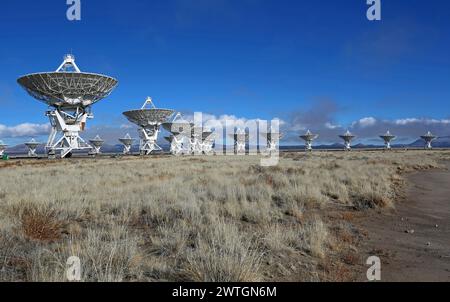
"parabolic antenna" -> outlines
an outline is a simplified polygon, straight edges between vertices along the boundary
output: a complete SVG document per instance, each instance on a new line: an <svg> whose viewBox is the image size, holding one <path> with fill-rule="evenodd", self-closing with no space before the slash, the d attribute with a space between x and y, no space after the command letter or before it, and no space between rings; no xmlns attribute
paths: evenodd
<svg viewBox="0 0 450 302"><path fill-rule="evenodd" d="M307 151L311 151L313 149L312 146L313 141L317 139L320 136L317 134L313 134L309 129L305 134L300 136L301 139L305 141L305 148Z"/></svg>
<svg viewBox="0 0 450 302"><path fill-rule="evenodd" d="M28 154L29 157L35 157L37 156L36 151L37 147L42 144L40 143L35 141L34 137L31 141L25 143L25 146L29 149Z"/></svg>
<svg viewBox="0 0 450 302"><path fill-rule="evenodd" d="M344 134L339 136L340 138L344 140L345 145L345 149L347 150L351 150L351 143L354 138L356 138L356 136L352 134L348 129L347 132Z"/></svg>
<svg viewBox="0 0 450 302"><path fill-rule="evenodd" d="M20 86L24 88L32 97L54 108L46 113L49 118L52 126L52 130L46 147L48 151L49 155L53 155L56 150L61 151L61 157L65 157L71 154L72 150L81 150L92 149L80 136L79 133L85 130L87 119L93 118L90 109L91 106L109 95L118 84L117 80L108 76L92 73L81 72L76 63L73 55L66 55L63 62L55 72L50 72L36 73L23 76L17 80ZM56 139L58 133L60 134L60 138Z"/></svg>
<svg viewBox="0 0 450 302"><path fill-rule="evenodd" d="M102 153L100 151L102 147L103 146L105 141L103 139L102 140L98 134L94 139L89 140L90 143L93 147L92 154L94 155Z"/></svg>
<svg viewBox="0 0 450 302"><path fill-rule="evenodd" d="M4 143L1 139L0 141L0 156L3 156L4 154L4 152L8 146L9 145L4 144Z"/></svg>
<svg viewBox="0 0 450 302"><path fill-rule="evenodd" d="M161 124L165 123L174 113L174 110L156 108L151 98L149 96L140 110L136 110L128 111L123 113L129 121L139 126L140 137L141 139L140 144L140 148L141 154L150 154L156 150L162 150L162 148L156 144L157 140L160 129Z"/></svg>
<svg viewBox="0 0 450 302"><path fill-rule="evenodd" d="M191 131L191 123L187 121L183 120L180 113L177 113L173 119L172 120L172 121L162 123L163 128L167 131L177 136L181 134L185 135L189 135Z"/></svg>
<svg viewBox="0 0 450 302"><path fill-rule="evenodd" d="M391 150L391 142L396 139L396 136L391 134L389 130L386 133L386 134L380 136L380 138L384 140L385 144L385 149L390 150Z"/></svg>
<svg viewBox="0 0 450 302"><path fill-rule="evenodd" d="M271 141L274 140L279 140L283 138L283 134L281 133L268 133L260 132L260 135L267 138L267 140Z"/></svg>
<svg viewBox="0 0 450 302"><path fill-rule="evenodd" d="M203 131L202 135L202 139L205 140L207 140L211 138L214 132L212 131Z"/></svg>
<svg viewBox="0 0 450 302"><path fill-rule="evenodd" d="M62 64L55 72L47 72L30 74L19 78L18 83L33 97L55 108L74 109L81 107L88 107L104 98L106 98L118 84L117 80L108 76L98 74L81 72L75 63L75 59L73 55L66 55Z"/></svg>
<svg viewBox="0 0 450 302"><path fill-rule="evenodd" d="M124 138L120 138L119 140L124 146L123 154L129 154L131 153L131 149L134 141L136 140L132 138L131 137L129 134L126 134Z"/></svg>
<svg viewBox="0 0 450 302"><path fill-rule="evenodd" d="M175 110L164 109L160 109L155 107L150 97L148 97L141 109L128 111L123 113L127 118L131 122L143 128L156 125L160 126L162 124L167 121L170 116L174 114ZM147 108L148 105L151 108Z"/></svg>
<svg viewBox="0 0 450 302"><path fill-rule="evenodd" d="M437 136L433 135L429 130L426 134L420 137L425 141L426 145L425 148L428 149L432 149L432 143L436 138L437 140Z"/></svg>

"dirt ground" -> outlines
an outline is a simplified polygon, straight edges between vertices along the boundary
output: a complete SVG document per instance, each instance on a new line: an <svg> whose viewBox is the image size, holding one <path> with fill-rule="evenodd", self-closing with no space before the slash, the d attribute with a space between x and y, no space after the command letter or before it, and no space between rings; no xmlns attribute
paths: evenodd
<svg viewBox="0 0 450 302"><path fill-rule="evenodd" d="M366 231L366 237L363 241L362 248L365 254L364 259L370 256L379 256L382 262L381 273L382 282L441 282L450 281L450 162L446 163L447 170L433 170L415 173L409 176L404 200L399 201L396 205L396 209L388 212L376 213L364 217L360 217L356 223ZM361 278L366 277L362 273Z"/></svg>

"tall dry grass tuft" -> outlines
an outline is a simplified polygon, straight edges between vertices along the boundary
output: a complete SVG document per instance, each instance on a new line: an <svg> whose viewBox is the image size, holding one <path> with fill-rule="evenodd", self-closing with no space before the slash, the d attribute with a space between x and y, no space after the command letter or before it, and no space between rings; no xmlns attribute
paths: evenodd
<svg viewBox="0 0 450 302"><path fill-rule="evenodd" d="M253 247L254 244L251 239L243 236L235 225L225 223L224 221L216 221L218 222L206 230L198 238L195 244L195 249L190 249L187 253L187 260L183 272L186 279L190 281L205 282L255 282L261 280L260 269L260 263L263 255Z"/></svg>

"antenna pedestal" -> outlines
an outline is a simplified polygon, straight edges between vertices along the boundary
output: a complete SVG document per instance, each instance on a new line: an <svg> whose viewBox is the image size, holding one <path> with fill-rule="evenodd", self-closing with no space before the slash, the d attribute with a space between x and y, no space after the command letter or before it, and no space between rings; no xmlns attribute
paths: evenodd
<svg viewBox="0 0 450 302"><path fill-rule="evenodd" d="M153 127L143 128L140 129L140 151L141 155L150 155L152 152L157 151L161 151L162 149L157 143L157 141L159 133L159 127L155 125Z"/></svg>
<svg viewBox="0 0 450 302"><path fill-rule="evenodd" d="M215 153L213 151L214 140L205 140L202 145L202 153L205 153L203 154L207 155Z"/></svg>
<svg viewBox="0 0 450 302"><path fill-rule="evenodd" d="M309 140L305 141L305 149L306 151L311 152L313 150L312 145L313 141L312 143L312 140Z"/></svg>
<svg viewBox="0 0 450 302"><path fill-rule="evenodd" d="M182 154L183 152L183 138L179 138L175 136L172 137L172 138L170 150L171 154L177 156Z"/></svg>
<svg viewBox="0 0 450 302"><path fill-rule="evenodd" d="M124 145L123 153L124 155L128 155L131 154L131 150L132 146L130 145Z"/></svg>
<svg viewBox="0 0 450 302"><path fill-rule="evenodd" d="M266 152L270 154L271 154L278 151L279 150L278 145L278 141L274 140L268 140L267 143L267 147Z"/></svg>
<svg viewBox="0 0 450 302"><path fill-rule="evenodd" d="M90 150L89 155L93 156L100 155L101 153L101 147L103 146L94 146L93 144L91 151Z"/></svg>
<svg viewBox="0 0 450 302"><path fill-rule="evenodd" d="M49 118L52 128L46 147L49 157L53 157L58 150L62 159L71 154L72 151L81 150L90 150L93 148L81 138L80 133L85 130L86 122L88 118L93 118L90 114L79 108L73 114L58 109L53 111L48 111L46 114Z"/></svg>
<svg viewBox="0 0 450 302"><path fill-rule="evenodd" d="M7 145L3 143L4 142L0 140L0 157L3 157L4 153L8 146Z"/></svg>
<svg viewBox="0 0 450 302"><path fill-rule="evenodd" d="M344 144L344 147L346 151L351 151L352 147L351 149L351 143L350 141L346 141Z"/></svg>
<svg viewBox="0 0 450 302"><path fill-rule="evenodd" d="M235 141L234 148L234 153L237 154L245 154L246 148L246 144L244 140L244 142L240 141Z"/></svg>
<svg viewBox="0 0 450 302"><path fill-rule="evenodd" d="M203 147L201 142L199 138L195 136L190 139L190 151L192 155L201 154L202 154L203 151Z"/></svg>

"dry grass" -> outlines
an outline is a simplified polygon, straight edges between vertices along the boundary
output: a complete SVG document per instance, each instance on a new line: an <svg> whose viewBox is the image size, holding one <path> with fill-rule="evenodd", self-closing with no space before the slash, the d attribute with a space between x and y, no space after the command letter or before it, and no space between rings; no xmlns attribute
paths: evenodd
<svg viewBox="0 0 450 302"><path fill-rule="evenodd" d="M346 250L354 244L353 233L346 229L353 219L355 211L384 207L393 207L403 181L403 172L439 167L438 159L450 157L448 152L378 152L285 154L277 167L261 168L258 157L160 158L139 158L26 162L11 162L0 165L0 281L64 281L66 260L71 256L79 256L82 263L82 280L87 281L289 281L338 280L330 275L337 273L350 276L347 266L358 261L357 255ZM343 209L339 219L340 227L325 214L331 209Z"/></svg>

